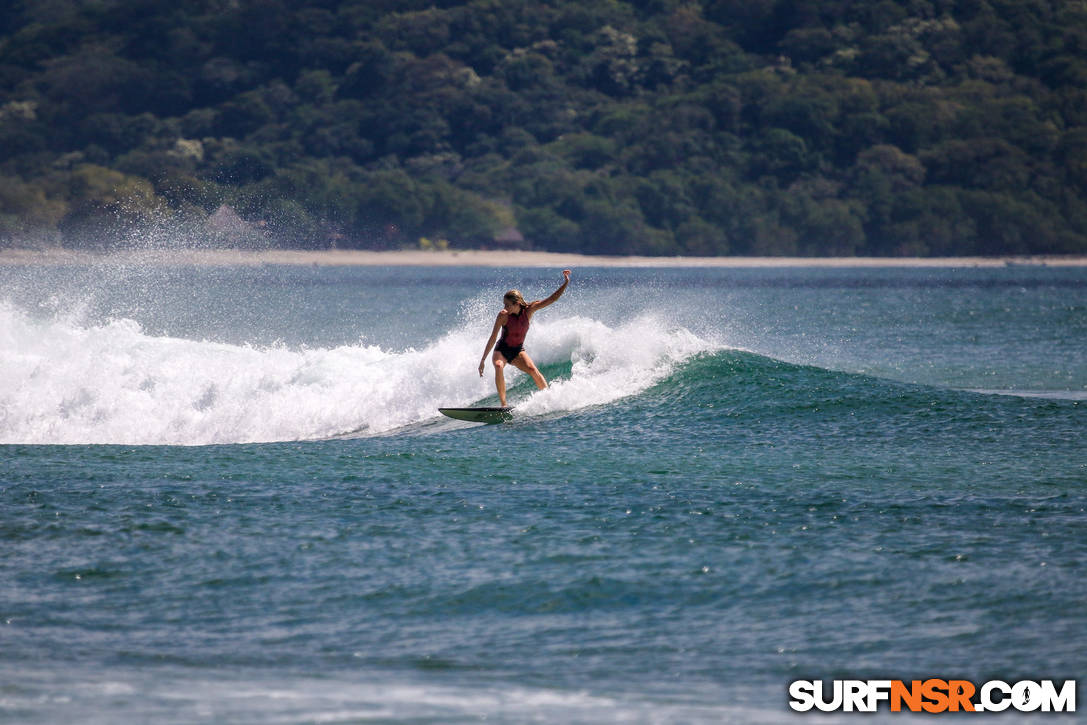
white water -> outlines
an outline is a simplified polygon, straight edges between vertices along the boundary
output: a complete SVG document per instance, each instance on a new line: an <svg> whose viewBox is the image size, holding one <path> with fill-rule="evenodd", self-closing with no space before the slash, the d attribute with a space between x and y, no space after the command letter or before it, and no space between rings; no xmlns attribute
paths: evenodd
<svg viewBox="0 0 1087 725"><path fill-rule="evenodd" d="M193 445L319 439L355 431L378 433L437 418L437 407L469 405L495 395L491 365L481 379L476 371L485 338L481 324L468 324L416 349L393 350L363 343L327 348L240 345L149 335L130 319L87 323L75 315L37 319L9 303L0 306L0 443L63 444L152 444ZM529 348L538 365L571 364L571 374L538 392L524 374L506 368L511 401L526 415L548 414L607 403L641 392L669 373L677 363L713 346L682 328L669 327L649 315L635 318L614 329L590 318L554 316L534 322Z"/></svg>
<svg viewBox="0 0 1087 725"><path fill-rule="evenodd" d="M383 674L361 671L349 679L335 676L279 678L262 673L255 678L237 670L214 672L215 677L203 677L190 671L171 671L172 678L164 678L159 670L149 673L114 667L109 673L80 673L83 679L66 695L32 696L18 684L32 683L46 689L56 673L27 672L1 702L16 710L26 709L54 722L74 719L86 724L114 723L121 719L143 722L192 722L225 721L250 723L459 722L487 721L510 722L616 723L661 722L718 722L773 723L778 712L771 707L755 707L742 703L721 706L717 701L726 699L713 685L701 682L696 697L648 693L595 694L586 690L569 690L483 684L477 686L390 679ZM828 715L821 723L839 722Z"/></svg>

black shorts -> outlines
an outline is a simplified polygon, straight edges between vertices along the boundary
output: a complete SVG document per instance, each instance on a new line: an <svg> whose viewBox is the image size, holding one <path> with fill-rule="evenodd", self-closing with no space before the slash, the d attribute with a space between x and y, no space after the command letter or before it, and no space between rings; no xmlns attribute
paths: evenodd
<svg viewBox="0 0 1087 725"><path fill-rule="evenodd" d="M511 346L507 345L503 340L499 340L496 344L495 350L503 355L507 362L512 362L523 350L523 345Z"/></svg>

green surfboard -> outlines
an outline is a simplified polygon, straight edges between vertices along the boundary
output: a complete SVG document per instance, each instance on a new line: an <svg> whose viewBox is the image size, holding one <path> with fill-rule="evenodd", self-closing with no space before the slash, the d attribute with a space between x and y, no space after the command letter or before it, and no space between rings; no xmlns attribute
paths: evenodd
<svg viewBox="0 0 1087 725"><path fill-rule="evenodd" d="M508 421L512 419L512 407L467 407L465 408L439 408L439 412L451 418L464 421L489 424Z"/></svg>

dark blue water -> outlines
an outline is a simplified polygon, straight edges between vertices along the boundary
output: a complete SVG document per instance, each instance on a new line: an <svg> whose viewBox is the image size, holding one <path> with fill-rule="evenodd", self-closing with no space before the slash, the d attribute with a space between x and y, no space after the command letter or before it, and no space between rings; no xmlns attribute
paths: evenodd
<svg viewBox="0 0 1087 725"><path fill-rule="evenodd" d="M1087 273L1080 270L576 270L569 293L534 322L528 345L553 387L540 393L523 375L510 381L518 415L509 425L477 426L441 419L438 405L493 402L493 388L474 372L502 293L511 285L542 298L562 280L551 270L216 269L144 267L7 269L5 286L0 419L0 720L12 722L796 722L785 693L792 679L959 677L976 681L1081 677L1087 657L1085 362Z"/></svg>

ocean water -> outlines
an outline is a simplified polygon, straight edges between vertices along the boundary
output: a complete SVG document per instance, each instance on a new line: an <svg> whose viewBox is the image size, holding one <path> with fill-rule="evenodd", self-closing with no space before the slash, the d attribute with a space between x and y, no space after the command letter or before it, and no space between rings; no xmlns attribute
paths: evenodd
<svg viewBox="0 0 1087 725"><path fill-rule="evenodd" d="M788 683L797 679L1082 679L1087 672L1087 274L1084 268L929 269L576 269L565 297L536 317L526 346L552 384L540 392L524 374L509 373L515 420L487 427L443 419L439 405L496 404L490 369L482 380L475 369L506 288L543 298L562 282L558 269L173 266L152 259L82 266L0 267L0 721L16 723L460 723L750 723L911 721L904 715L803 716L788 709Z"/></svg>

